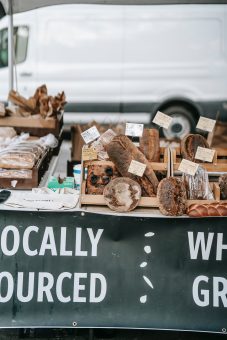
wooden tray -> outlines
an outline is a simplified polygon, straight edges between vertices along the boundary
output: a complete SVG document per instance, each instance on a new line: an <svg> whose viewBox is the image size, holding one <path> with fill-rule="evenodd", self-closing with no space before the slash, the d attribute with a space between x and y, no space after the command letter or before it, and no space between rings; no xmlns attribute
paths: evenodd
<svg viewBox="0 0 227 340"><path fill-rule="evenodd" d="M199 164L209 172L227 172L227 148L215 148L215 152L214 156L213 161L212 163L205 162L203 163L197 163ZM177 171L179 167L182 157L180 152L180 148L176 148L174 149L173 150L173 163L174 171Z"/></svg>
<svg viewBox="0 0 227 340"><path fill-rule="evenodd" d="M15 177L8 178L0 177L0 188L5 189L30 189L38 187L40 181L48 167L49 162L51 157L50 151L46 151L42 156L42 157L37 160L37 162L31 171L32 171L32 177L30 178L13 178ZM17 181L16 186L12 186L12 181Z"/></svg>
<svg viewBox="0 0 227 340"><path fill-rule="evenodd" d="M104 199L103 195L95 195L87 194L86 191L86 185L85 174L84 174L86 166L90 163L96 162L101 165L106 163L106 161L87 161L82 163L82 172L81 176L82 180L81 183L80 202L80 206L87 205L103 206L107 205ZM214 195L214 200L188 200L187 203L188 206L192 204L205 204L214 203L220 201L220 189L218 183L210 183L210 187ZM141 197L141 199L137 207L157 208L159 207L159 203L157 197ZM113 164L112 162L108 161L108 163L112 163ZM221 201L223 202L227 202L227 201Z"/></svg>
<svg viewBox="0 0 227 340"><path fill-rule="evenodd" d="M51 133L57 137L58 137L62 129L63 125L63 113L59 113L61 114L58 114L56 119L54 118L44 119L42 118L36 119L24 117L0 117L0 126L7 126L12 127L18 132L16 133L27 132L31 134L29 135L41 137L46 135L49 133Z"/></svg>

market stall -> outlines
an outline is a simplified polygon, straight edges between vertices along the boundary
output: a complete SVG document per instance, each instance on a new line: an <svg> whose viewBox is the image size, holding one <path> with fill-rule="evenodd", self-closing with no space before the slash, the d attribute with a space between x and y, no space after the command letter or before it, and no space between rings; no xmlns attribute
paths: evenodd
<svg viewBox="0 0 227 340"><path fill-rule="evenodd" d="M187 330L226 333L227 283L226 273L227 255L226 221L227 209L226 150L213 148L209 139L202 134L189 135L178 146L172 147L168 144L160 148L158 129L145 129L141 124L129 124L120 135L112 128L100 134L95 124L80 131L82 164L80 168L79 192L59 181L56 187L49 185L51 177L59 173L56 158L52 158L46 177L33 192L20 190L28 188L16 187L19 182L12 176L4 186L12 191L11 195L0 207L0 248L1 261L0 284L0 327L88 327L129 328ZM84 1L34 1L26 2L22 1L1 1L6 13L14 13L45 5L61 3L88 3ZM153 120L153 124L164 127L170 123L169 118L160 112ZM119 1L114 3L123 4L155 4L156 1ZM199 126L200 130L208 132L213 122L203 121ZM3 152L2 167L8 170L10 157ZM24 154L31 156L36 151L25 145ZM209 182L209 173L218 174L218 181ZM87 1L91 3L112 3L111 1ZM29 103L22 98L22 109ZM202 149L198 157L198 147ZM41 102L37 102L40 111Z"/></svg>

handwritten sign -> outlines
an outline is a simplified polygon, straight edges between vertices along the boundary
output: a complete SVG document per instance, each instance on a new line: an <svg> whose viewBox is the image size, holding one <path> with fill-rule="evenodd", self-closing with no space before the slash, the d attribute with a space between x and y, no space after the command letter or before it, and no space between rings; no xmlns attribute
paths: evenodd
<svg viewBox="0 0 227 340"><path fill-rule="evenodd" d="M173 118L159 111L158 111L155 116L153 120L154 123L166 129L168 129L171 123Z"/></svg>
<svg viewBox="0 0 227 340"><path fill-rule="evenodd" d="M96 127L97 126L92 126L92 127L88 129L81 133L81 135L85 143L87 144L91 142L100 137L100 134Z"/></svg>
<svg viewBox="0 0 227 340"><path fill-rule="evenodd" d="M180 164L178 170L184 173L189 175L194 176L198 168L199 164L193 162L185 159L183 159Z"/></svg>
<svg viewBox="0 0 227 340"><path fill-rule="evenodd" d="M146 168L146 164L133 160L132 160L129 167L128 172L129 172L140 177L142 177Z"/></svg>
<svg viewBox="0 0 227 340"><path fill-rule="evenodd" d="M127 123L126 124L125 135L128 136L137 137L141 137L143 134L144 124Z"/></svg>
<svg viewBox="0 0 227 340"><path fill-rule="evenodd" d="M83 148L82 151L82 159L85 161L89 160L93 160L97 159L97 151L92 147L90 148Z"/></svg>
<svg viewBox="0 0 227 340"><path fill-rule="evenodd" d="M197 149L195 156L195 160L196 159L203 161L212 162L214 157L215 152L216 151L208 148L204 148L199 146Z"/></svg>
<svg viewBox="0 0 227 340"><path fill-rule="evenodd" d="M196 127L197 128L201 130L208 131L208 132L212 132L216 123L216 120L211 119L204 117L200 117Z"/></svg>

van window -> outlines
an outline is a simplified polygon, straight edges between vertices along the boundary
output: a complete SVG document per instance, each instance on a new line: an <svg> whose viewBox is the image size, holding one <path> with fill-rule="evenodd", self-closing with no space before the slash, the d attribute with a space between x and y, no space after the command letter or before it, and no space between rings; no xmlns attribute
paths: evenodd
<svg viewBox="0 0 227 340"><path fill-rule="evenodd" d="M14 42L15 54L16 64L23 62L26 59L28 42L28 31L29 31L27 26L20 26L18 27L14 27ZM8 65L8 30L9 29L5 28L1 30L0 31L0 68L7 67Z"/></svg>

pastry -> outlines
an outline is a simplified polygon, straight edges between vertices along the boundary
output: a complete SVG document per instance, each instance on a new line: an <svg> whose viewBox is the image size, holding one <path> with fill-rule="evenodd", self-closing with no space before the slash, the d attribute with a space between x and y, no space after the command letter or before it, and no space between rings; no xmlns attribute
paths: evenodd
<svg viewBox="0 0 227 340"><path fill-rule="evenodd" d="M188 209L187 214L192 217L199 217L218 216L227 216L227 203L214 203L210 204L194 204L190 205Z"/></svg>

